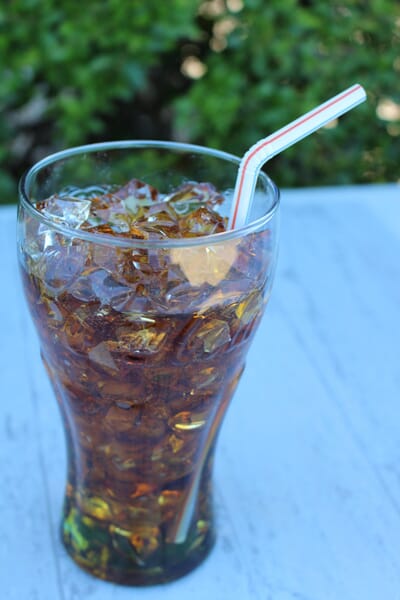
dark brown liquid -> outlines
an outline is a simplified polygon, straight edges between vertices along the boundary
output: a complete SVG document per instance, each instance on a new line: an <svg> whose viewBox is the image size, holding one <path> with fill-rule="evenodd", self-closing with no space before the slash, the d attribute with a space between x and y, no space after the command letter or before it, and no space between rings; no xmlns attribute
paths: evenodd
<svg viewBox="0 0 400 600"><path fill-rule="evenodd" d="M42 355L60 405L66 431L69 469L63 523L63 539L67 549L77 563L96 576L121 583L141 585L171 580L189 571L207 555L214 541L211 483L212 457L219 424L243 368L247 348L262 312L264 290L249 276L258 248L261 252L262 237L249 241L239 250L230 270L218 284L205 283L192 286L170 258L144 249L139 256L132 250L117 251L103 247L84 247L79 239L72 243L57 236L44 254L48 258L35 260L26 252L22 254L22 275L29 304L41 341ZM129 283L132 294L126 291Z"/></svg>
<svg viewBox="0 0 400 600"><path fill-rule="evenodd" d="M55 221L99 235L95 241L86 241L71 234L65 236L21 210L20 261L28 303L40 337L42 356L58 400L67 437L68 475L62 530L65 547L77 563L94 575L121 583L142 585L172 580L191 570L207 555L214 541L211 480L213 455L218 429L244 366L245 353L263 311L271 253L269 231L259 232L239 239L174 247L156 245L167 237L195 237L224 231L226 221L215 210L224 200L209 184L184 184L166 198L146 184L133 180L121 189L85 200L79 190L77 196L55 195L37 205L39 209ZM101 234L131 239L131 248L118 247Z"/></svg>

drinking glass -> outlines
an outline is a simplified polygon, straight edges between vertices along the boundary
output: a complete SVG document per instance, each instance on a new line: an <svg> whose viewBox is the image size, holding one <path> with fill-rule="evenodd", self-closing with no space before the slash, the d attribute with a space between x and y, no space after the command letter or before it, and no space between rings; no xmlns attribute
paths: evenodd
<svg viewBox="0 0 400 600"><path fill-rule="evenodd" d="M101 578L128 585L144 585L169 581L189 572L206 557L216 540L212 494L212 468L217 435L227 407L244 367L246 354L269 298L276 261L278 229L278 189L264 173L259 175L247 225L241 229L215 233L215 225L198 204L205 194L218 192L219 224L229 215L239 158L203 147L174 143L144 141L104 143L74 148L49 156L32 167L21 181L18 221L18 256L27 301L39 338L42 358L60 408L66 440L68 467L64 506L61 524L62 540L69 554L83 569ZM124 187L128 204L139 200L129 196L129 182L134 178L152 186L143 190L159 190L170 207L148 220L146 237L127 235L119 224L91 231L82 227L94 198L108 198ZM152 235L163 220L164 232L171 211L204 235L180 238ZM199 189L199 198L193 197L193 189Z"/></svg>

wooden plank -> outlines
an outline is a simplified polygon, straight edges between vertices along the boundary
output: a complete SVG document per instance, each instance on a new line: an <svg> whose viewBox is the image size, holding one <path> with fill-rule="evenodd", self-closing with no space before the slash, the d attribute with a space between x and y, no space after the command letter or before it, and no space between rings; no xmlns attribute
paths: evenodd
<svg viewBox="0 0 400 600"><path fill-rule="evenodd" d="M392 234L398 230L384 219L364 209L365 188L350 192L335 204L333 190L328 190L332 206L326 201L325 190L295 191L289 199L283 194L281 259L270 305L259 333L264 339L264 353L256 342L250 352L249 363L235 402L246 402L247 412L231 409L223 433L247 454L245 466L231 456L232 484L227 497L236 497L236 514L241 516L240 532L254 532L253 549L265 551L264 560L259 555L252 565L258 589L268 598L346 598L355 599L396 598L400 596L399 561L396 550L399 533L398 478L390 482L379 467L396 460L398 453L397 401L399 389L398 350L399 303L392 300L399 289L397 268L398 244ZM383 414L379 391L383 388L376 372L384 374L385 410ZM374 360L381 356L377 371L370 361L371 345ZM379 248L376 262L369 259L371 248ZM392 186L392 208L398 199L397 190ZM252 398L252 383L257 380L259 392ZM391 423L390 443L387 439L387 421ZM258 461L253 465L252 458L258 445ZM242 506L258 508L241 513ZM372 422L366 427L365 403L368 417ZM380 277L374 278L377 263ZM343 380L346 369L352 376ZM265 406L258 405L261 394ZM366 288L369 301L363 300ZM385 201L377 194L374 200ZM246 439L253 440L246 448Z"/></svg>
<svg viewBox="0 0 400 600"><path fill-rule="evenodd" d="M317 600L395 598L400 589L399 564L395 541L400 534L399 518L364 455L348 429L319 376L312 359L305 354L301 338L295 335L291 325L275 297L259 333L265 334L264 353L258 353L256 344L250 353L247 371L225 424L220 470L224 471L226 500L231 513L236 514L236 525L241 537L239 542L247 555L249 572L261 597L275 599L303 598ZM265 374L262 382L257 376L261 370ZM252 380L258 380L257 390L252 387Z"/></svg>
<svg viewBox="0 0 400 600"><path fill-rule="evenodd" d="M0 210L0 263L10 285L0 299L2 331L2 377L5 400L1 407L3 471L7 484L0 494L8 518L0 520L0 537L8 541L1 559L1 581L7 599L124 600L136 593L146 599L166 598L265 600L375 600L379 598L400 598L400 560L396 551L400 534L397 405L400 380L398 364L399 314L399 234L398 185L288 191L282 193L282 233L281 254L272 299L248 357L248 365L221 432L216 464L216 478L219 537L213 553L201 567L178 582L137 591L99 581L83 573L66 555L57 537L65 474L65 453L63 435L56 405L39 358L38 345L15 279L12 208ZM24 532L23 538L14 534L17 523ZM24 489L23 498L10 491Z"/></svg>
<svg viewBox="0 0 400 600"><path fill-rule="evenodd" d="M353 441L355 448L348 444L343 459L342 471L337 470L333 481L338 489L343 489L344 498L332 513L333 522L323 533L324 537L341 530L343 535L341 553L353 565L347 574L343 589L331 594L333 598L356 598L397 597L400 593L399 568L396 549L398 534L398 447L397 400L399 395L398 342L399 337L398 288L399 276L396 257L400 254L398 241L369 214L360 203L346 203L346 209L327 203L322 193L314 193L315 202L297 203L297 195L286 205L283 197L282 245L280 266L272 302L278 304L284 318L318 377L322 389L313 412L307 413L313 428L310 432L315 437L315 425L324 410L321 401L326 397L336 409L337 415L327 422L322 430L325 438L314 442L319 452L324 452L325 439L338 446L334 452L339 452L344 442L340 429L344 429ZM350 501L354 506L352 518L359 529L358 534L349 527L339 527L338 517ZM313 379L300 373L294 393L297 401L304 402L303 393ZM286 344L284 350L288 365L295 359L294 349ZM364 468L351 466L357 454L363 456ZM321 511L321 501L315 496L312 505L314 511ZM332 563L331 578L335 570L343 576L337 560ZM309 466L315 469L318 463L315 455ZM319 593L309 597L328 597L320 588ZM303 574L302 592L308 588ZM316 561L319 570L323 552ZM327 464L328 473L332 475L332 464ZM289 415L282 415L285 426ZM355 547L357 536L362 543ZM283 364L276 371L283 373Z"/></svg>
<svg viewBox="0 0 400 600"><path fill-rule="evenodd" d="M15 208L1 208L0 246L0 266L3 282L0 298L1 332L1 349L0 374L2 385L0 420L2 433L0 441L2 464L2 484L0 490L0 553L0 580L4 597L8 600L56 600L62 597L54 554L54 537L49 517L49 500L46 487L46 474L43 462L36 402L30 383L30 367L26 359L24 340L25 336L22 299L18 278L15 245Z"/></svg>
<svg viewBox="0 0 400 600"><path fill-rule="evenodd" d="M399 305L400 301L400 266L397 258L400 251L400 236L394 235L394 227L381 227L370 210L360 210L360 204L348 201L345 213L320 202L318 208L307 203L307 215L303 215L303 226L309 233L306 243L297 245L293 242L299 216L303 211L301 205L288 216L288 241L284 250L283 282L279 290L286 313L304 342L305 351L311 354L320 372L337 391L336 395L343 417L358 436L360 444L364 443L366 451L380 468L380 473L391 477L388 456L397 457L398 438L397 417L397 401L399 394L398 340L400 333ZM397 474L394 478L394 489L398 495ZM334 365L334 372L328 369L329 364ZM320 213L316 221L315 210Z"/></svg>

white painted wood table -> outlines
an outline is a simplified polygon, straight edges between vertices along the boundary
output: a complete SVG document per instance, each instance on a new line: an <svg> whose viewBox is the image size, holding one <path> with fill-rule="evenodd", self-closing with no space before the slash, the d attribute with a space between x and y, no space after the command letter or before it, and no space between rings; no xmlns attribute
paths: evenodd
<svg viewBox="0 0 400 600"><path fill-rule="evenodd" d="M0 258L2 281L0 300L1 347L0 352L1 388L0 587L3 600L122 600L133 598L148 600L400 600L400 188L399 184L290 191L282 192L281 251L272 298L249 355L247 368L225 421L217 449L216 496L219 537L214 551L198 569L177 582L151 588L126 588L99 581L82 572L66 555L57 535L65 475L64 439L58 411L39 357L38 344L23 299L16 266L14 233L15 208L0 208Z"/></svg>

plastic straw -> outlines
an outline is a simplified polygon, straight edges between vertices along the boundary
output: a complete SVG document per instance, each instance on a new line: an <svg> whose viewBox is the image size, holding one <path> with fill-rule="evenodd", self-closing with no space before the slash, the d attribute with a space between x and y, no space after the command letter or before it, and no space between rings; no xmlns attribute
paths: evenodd
<svg viewBox="0 0 400 600"><path fill-rule="evenodd" d="M227 394L220 405L217 408L215 414L210 418L211 423L200 452L194 472L184 493L182 503L176 514L174 519L167 532L167 541L171 543L180 544L185 542L193 519L194 511L202 476L204 465L211 447L215 439L229 403L230 394Z"/></svg>
<svg viewBox="0 0 400 600"><path fill-rule="evenodd" d="M265 162L284 150L312 133L330 121L342 115L362 102L366 99L366 93L361 85L355 84L309 112L267 137L259 141L246 152L241 161L236 182L233 203L229 223L231 229L242 227L246 222L259 171Z"/></svg>

